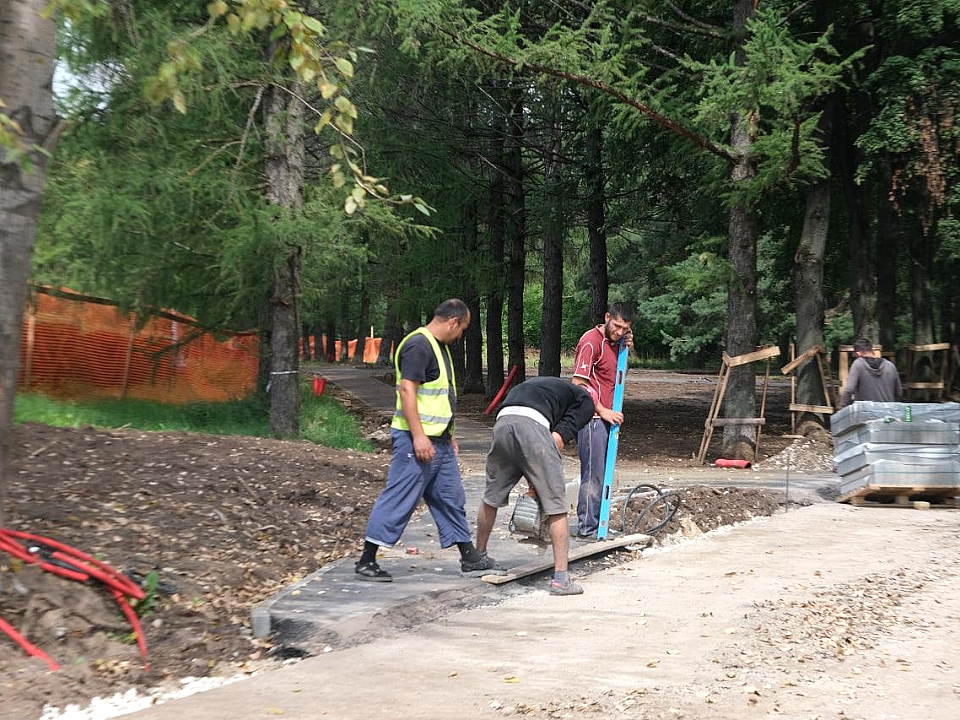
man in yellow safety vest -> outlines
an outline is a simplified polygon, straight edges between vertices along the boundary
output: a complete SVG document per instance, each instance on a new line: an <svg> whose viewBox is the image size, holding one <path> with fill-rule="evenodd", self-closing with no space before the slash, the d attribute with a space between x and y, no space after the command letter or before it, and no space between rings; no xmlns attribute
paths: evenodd
<svg viewBox="0 0 960 720"><path fill-rule="evenodd" d="M407 335L398 346L395 357L397 391L396 410L391 426L393 452L386 486L374 505L367 526L363 552L354 569L358 579L388 583L393 577L377 563L376 556L380 547L392 547L400 538L422 497L436 523L441 547L457 546L461 554L461 575L473 577L504 571L485 553L480 553L472 543L465 512L465 497L458 465L454 423L456 408L456 385L449 345L460 338L471 320L469 309L461 299L448 299L439 305L429 323Z"/></svg>

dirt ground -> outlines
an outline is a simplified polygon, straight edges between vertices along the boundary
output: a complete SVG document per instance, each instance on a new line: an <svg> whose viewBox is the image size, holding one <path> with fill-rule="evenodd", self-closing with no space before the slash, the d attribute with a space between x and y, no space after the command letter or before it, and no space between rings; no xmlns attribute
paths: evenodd
<svg viewBox="0 0 960 720"><path fill-rule="evenodd" d="M67 581L0 556L0 615L63 666L59 673L47 673L45 664L22 653L4 636L0 641L7 646L0 654L0 717L36 718L44 705L62 706L134 687L143 689L186 676L231 675L283 657L282 650L250 637L250 606L272 595L280 587L335 559L357 553L368 513L385 477L390 454L383 450L371 454L319 448L308 443L130 430L65 429L23 424L15 432L9 526L71 545L141 579L154 571L161 582L153 603L141 611L151 664L143 668L127 624L103 587ZM692 465L714 388L699 377L662 374L631 385L624 407L628 420L621 434L620 462L634 465ZM674 532L690 521L703 531L775 510L776 502L766 492L689 488L681 492L680 510L662 533ZM758 462L770 461L798 443L778 435L789 429L789 415L773 408L785 404L782 386L775 391ZM820 462L830 454L828 439L791 459L795 467ZM482 400L468 397L460 404L461 415L492 422L481 414ZM381 417L362 418L371 434Z"/></svg>

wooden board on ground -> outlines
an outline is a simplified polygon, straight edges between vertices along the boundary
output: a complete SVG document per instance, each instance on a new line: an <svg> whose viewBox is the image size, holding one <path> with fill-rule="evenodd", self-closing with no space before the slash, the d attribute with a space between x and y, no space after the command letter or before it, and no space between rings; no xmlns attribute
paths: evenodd
<svg viewBox="0 0 960 720"><path fill-rule="evenodd" d="M956 506L960 493L960 487L954 486L895 486L868 485L854 489L836 498L838 502L854 505L863 505L867 504L878 505L882 504L897 507L910 507L913 500L925 500L950 506Z"/></svg>
<svg viewBox="0 0 960 720"><path fill-rule="evenodd" d="M647 546L652 540L652 536L637 533L615 537L600 541L590 542L579 547L571 547L568 556L569 563L607 551L631 545ZM495 585L502 584L553 568L553 554L549 551L544 554L544 559L540 559L523 564L510 569L506 575L484 575L482 580Z"/></svg>

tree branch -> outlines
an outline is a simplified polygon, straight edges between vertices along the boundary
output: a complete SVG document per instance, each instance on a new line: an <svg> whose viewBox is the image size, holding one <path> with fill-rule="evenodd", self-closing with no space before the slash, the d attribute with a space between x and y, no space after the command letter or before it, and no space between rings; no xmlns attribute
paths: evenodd
<svg viewBox="0 0 960 720"><path fill-rule="evenodd" d="M666 0L665 4L679 17L683 20L699 28L716 33L718 37L725 37L722 29L710 24L699 20L694 17L687 14L682 11L670 0Z"/></svg>
<svg viewBox="0 0 960 720"><path fill-rule="evenodd" d="M577 73L573 73L546 66L524 62L495 52L454 34L447 30L431 23L435 30L481 54L500 63L518 68L524 67L537 73L567 80L579 85L592 88L612 97L634 108L656 124L686 138L707 151L729 162L735 162L739 159L738 155L657 112L648 106L614 87L591 77Z"/></svg>

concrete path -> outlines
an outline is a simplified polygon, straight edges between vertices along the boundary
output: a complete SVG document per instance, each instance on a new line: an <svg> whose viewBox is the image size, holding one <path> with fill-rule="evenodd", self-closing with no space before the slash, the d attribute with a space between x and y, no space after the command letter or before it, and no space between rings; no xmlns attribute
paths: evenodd
<svg viewBox="0 0 960 720"><path fill-rule="evenodd" d="M498 605L437 614L430 623L408 632L389 631L375 642L328 653L224 687L154 707L135 716L155 720L195 720L263 718L314 719L565 717L690 718L843 718L952 720L960 715L960 684L955 676L960 649L960 565L955 549L960 538L960 512L853 507L827 502L709 535L669 552L654 553L584 578L584 596L552 598L542 589L504 597Z"/></svg>
<svg viewBox="0 0 960 720"><path fill-rule="evenodd" d="M430 619L438 607L495 601L517 588L496 589L478 580L459 577L459 556L456 549L441 550L432 517L426 511L410 522L399 546L386 551L379 563L396 578L393 583L373 583L357 580L353 570L355 558L341 560L323 568L252 609L253 633L260 638L273 633L281 644L311 653L355 644L382 633L385 627L411 627ZM628 489L643 481L661 486L678 487L694 484L759 487L783 490L785 477L774 473L758 473L712 468L649 468L618 472L616 480L621 488ZM483 463L490 444L491 426L458 417L457 431L468 518L475 529L475 517L484 487ZM325 365L305 370L318 373L358 402L391 417L394 405L394 388L376 378L384 371L345 365ZM511 567L542 557L545 548L513 540L507 528L512 505L500 511L488 552L505 566ZM793 476L791 497L817 501L824 490L836 482L835 476ZM577 480L579 469L576 458L565 457L565 474L569 482Z"/></svg>

